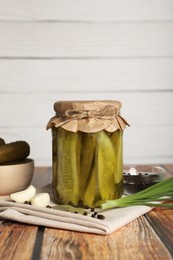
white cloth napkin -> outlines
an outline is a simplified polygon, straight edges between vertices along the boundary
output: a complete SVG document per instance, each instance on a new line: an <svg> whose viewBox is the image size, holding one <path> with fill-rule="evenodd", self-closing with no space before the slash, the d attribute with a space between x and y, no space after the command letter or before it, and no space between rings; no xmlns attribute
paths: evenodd
<svg viewBox="0 0 173 260"><path fill-rule="evenodd" d="M13 202L8 199L0 198L0 219L3 219L15 221L23 223L41 226L50 227L68 230L91 233L106 235L111 233L127 224L137 218L150 211L153 208L146 206L134 206L130 207L107 210L101 213L101 214L105 216L104 220L93 218L90 216L86 216L79 214L58 210L51 208L46 208L38 207L26 204L22 204Z"/></svg>

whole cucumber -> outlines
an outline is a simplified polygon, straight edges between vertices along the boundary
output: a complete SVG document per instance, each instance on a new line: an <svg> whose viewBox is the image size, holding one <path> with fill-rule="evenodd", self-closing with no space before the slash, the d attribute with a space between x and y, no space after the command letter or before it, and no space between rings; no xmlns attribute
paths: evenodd
<svg viewBox="0 0 173 260"><path fill-rule="evenodd" d="M26 158L27 158L30 153L30 148L29 144L25 141L15 141L17 142L13 142L6 144L4 144L0 145L0 163L8 163L13 162L18 160L22 160Z"/></svg>

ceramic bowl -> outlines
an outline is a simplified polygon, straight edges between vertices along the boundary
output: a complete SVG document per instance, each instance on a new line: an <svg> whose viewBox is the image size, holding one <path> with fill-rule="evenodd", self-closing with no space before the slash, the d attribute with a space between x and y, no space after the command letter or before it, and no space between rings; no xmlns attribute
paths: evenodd
<svg viewBox="0 0 173 260"><path fill-rule="evenodd" d="M5 164L0 164L0 196L4 196L27 188L30 184L34 173L34 160L29 158L26 159L15 163Z"/></svg>
<svg viewBox="0 0 173 260"><path fill-rule="evenodd" d="M124 175L123 173L124 181L124 193L127 194L132 194L145 189L161 181L165 178L165 170L161 167L157 166L137 165L129 165L125 167L124 168ZM136 174L134 171L135 168Z"/></svg>

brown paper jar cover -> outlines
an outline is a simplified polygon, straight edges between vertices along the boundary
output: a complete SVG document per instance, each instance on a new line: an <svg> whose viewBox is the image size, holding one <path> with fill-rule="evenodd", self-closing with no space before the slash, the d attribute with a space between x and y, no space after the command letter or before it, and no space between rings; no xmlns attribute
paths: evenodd
<svg viewBox="0 0 173 260"><path fill-rule="evenodd" d="M126 120L120 115L121 102L113 100L98 100L96 101L59 101L54 104L54 108L56 115L50 119L47 125L47 129L55 127L61 127L66 130L73 132L81 131L82 132L91 133L98 132L104 129L109 132L113 132L117 130L117 129L124 130L128 124Z"/></svg>

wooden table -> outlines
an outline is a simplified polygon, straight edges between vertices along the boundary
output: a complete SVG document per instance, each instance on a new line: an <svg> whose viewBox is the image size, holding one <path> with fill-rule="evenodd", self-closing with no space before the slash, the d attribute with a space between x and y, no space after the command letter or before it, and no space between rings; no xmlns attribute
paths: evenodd
<svg viewBox="0 0 173 260"><path fill-rule="evenodd" d="M84 259L88 260L91 259L108 260L145 259L168 260L173 258L173 210L156 208L115 232L110 235L106 236L82 233L38 226L27 225L15 222L7 221L0 221L0 260L4 260L51 259L51 260L58 259ZM33 180L33 184L37 187L48 184L51 180L51 167L45 167L43 168L36 168ZM173 165L161 165L167 170L169 174L173 175Z"/></svg>

